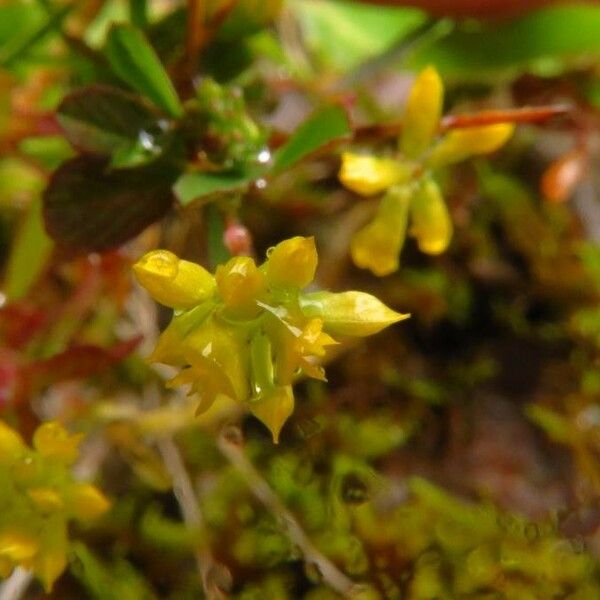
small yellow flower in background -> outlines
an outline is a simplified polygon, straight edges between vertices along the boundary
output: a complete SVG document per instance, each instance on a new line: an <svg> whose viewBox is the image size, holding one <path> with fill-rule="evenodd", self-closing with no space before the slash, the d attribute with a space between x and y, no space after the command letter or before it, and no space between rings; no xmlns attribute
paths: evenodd
<svg viewBox="0 0 600 600"><path fill-rule="evenodd" d="M198 412L206 411L220 394L240 402L269 428L275 442L294 407L293 382L299 374L323 380L324 372L318 361L336 341L331 335L364 336L373 334L407 317L394 311L369 294L357 292L334 293L326 292L306 293L302 291L314 280L318 259L314 237L294 237L280 243L268 252L266 261L260 267L249 257L237 257L218 267L214 277L202 269L202 277L184 282L176 276L157 278L155 257L168 257L170 273L181 272L177 257L164 250L151 251L134 266L134 272L140 282L158 302L177 308L172 321L161 335L150 359L182 369L168 386L189 385L190 393L200 397ZM181 298L191 299L200 283L200 299L195 306L182 307Z"/></svg>
<svg viewBox="0 0 600 600"><path fill-rule="evenodd" d="M411 90L404 114L399 144L400 152L396 157L380 157L344 152L338 179L348 189L364 197L385 193L375 218L355 234L351 244L351 254L356 265L370 270L378 276L390 275L399 268L399 258L407 231L416 238L419 249L424 253L435 255L444 252L452 239L452 222L440 190L433 177L435 170L467 159L473 156L491 153L503 146L514 133L513 123L503 123L452 130L439 138L444 91L440 77L434 67L427 67L417 78Z"/></svg>
<svg viewBox="0 0 600 600"><path fill-rule="evenodd" d="M69 469L77 457L81 436L69 434L60 424L53 422L44 423L36 431L33 437L33 449L29 448L18 434L0 420L0 577L8 576L16 565L31 570L42 583L48 593L66 566L69 543L67 533L68 522L72 520L87 522L96 519L109 509L109 501L94 485L75 481Z"/></svg>

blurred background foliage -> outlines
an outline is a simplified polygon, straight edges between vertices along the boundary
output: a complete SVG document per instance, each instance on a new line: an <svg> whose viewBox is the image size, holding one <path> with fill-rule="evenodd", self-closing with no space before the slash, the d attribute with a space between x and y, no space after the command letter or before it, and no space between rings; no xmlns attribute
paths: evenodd
<svg viewBox="0 0 600 600"><path fill-rule="evenodd" d="M0 321L0 417L29 442L39 424L54 419L84 436L74 477L93 482L112 502L111 510L92 527L71 526L67 567L50 593L20 570L0 586L0 598L122 598L356 599L559 598L590 600L600 597L600 181L598 168L600 87L600 7L597 2L427 2L324 0L190 0L3 0L0 4L0 256L3 264ZM131 280L130 267L148 249L163 247L212 268L236 253L264 257L267 248L292 235L316 235L320 258L315 289L364 290L413 318L368 340L341 344L327 366L328 382L298 381L296 409L276 446L259 422L222 397L208 413L195 417L195 401L163 386L170 373L145 361L169 317ZM344 190L336 178L343 150L386 152L395 147L401 114L416 71L434 65L448 88L443 113L450 115L551 105L553 119L523 118L511 143L497 154L441 171L440 182L456 231L447 253L425 257L409 239L398 272L381 279L352 265L348 249L352 235L374 214L375 204ZM14 501L0 480L0 505Z"/></svg>

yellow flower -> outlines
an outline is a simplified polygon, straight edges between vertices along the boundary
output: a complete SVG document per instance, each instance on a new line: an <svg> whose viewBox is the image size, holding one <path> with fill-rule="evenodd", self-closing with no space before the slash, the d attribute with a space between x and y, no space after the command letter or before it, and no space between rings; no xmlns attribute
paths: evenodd
<svg viewBox="0 0 600 600"><path fill-rule="evenodd" d="M374 219L354 235L351 244L352 259L358 267L370 269L375 275L384 276L398 270L399 258L405 238L408 218L412 221L410 232L414 236L421 251L434 255L445 251L450 244L453 228L442 194L434 180L432 171L477 155L493 152L505 144L514 132L514 124L504 123L453 130L439 138L444 91L440 77L433 67L428 67L418 75L411 90L404 114L402 131L399 142L400 154L394 159L344 153L339 178L343 185L356 193L367 196L386 192Z"/></svg>
<svg viewBox="0 0 600 600"><path fill-rule="evenodd" d="M386 307L372 296L358 293L334 294L319 297L302 291L314 278L318 261L314 238L294 237L279 244L270 251L264 264L258 267L251 258L238 257L217 268L215 279L216 288L201 302L189 310L179 309L160 337L151 359L179 368L179 373L166 385L173 387L188 385L191 393L199 397L198 413L208 409L220 394L242 403L270 429L276 442L285 421L293 411L294 401L291 385L299 374L325 380L324 369L317 363L326 353L327 347L336 343L329 333L364 336L378 331L404 317ZM175 277L158 285L156 279L151 279L150 292L156 297L169 298L171 281L177 293L181 290Z"/></svg>
<svg viewBox="0 0 600 600"><path fill-rule="evenodd" d="M109 508L109 502L99 490L90 484L84 484L74 481L69 467L77 457L77 451L81 435L71 435L57 422L44 423L35 432L33 438L33 449L24 444L19 435L0 420L0 482L0 504L2 511L0 522L0 575L6 575L17 565L32 571L48 592L65 567L69 544L67 533L70 519L89 520L97 518Z"/></svg>

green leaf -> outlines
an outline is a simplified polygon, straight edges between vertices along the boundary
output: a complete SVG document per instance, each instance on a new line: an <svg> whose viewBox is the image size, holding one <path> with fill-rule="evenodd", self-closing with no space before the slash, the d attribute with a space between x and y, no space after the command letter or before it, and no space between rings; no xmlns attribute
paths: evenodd
<svg viewBox="0 0 600 600"><path fill-rule="evenodd" d="M102 562L81 543L73 543L70 548L71 572L81 583L92 600L151 600L156 598L142 575L126 560L119 558L109 564Z"/></svg>
<svg viewBox="0 0 600 600"><path fill-rule="evenodd" d="M344 72L351 70L362 63L383 53L424 23L427 17L422 11L410 8L375 6L340 0L322 0L317 2L302 0L296 0L291 5L293 10L298 16L308 45L325 66Z"/></svg>
<svg viewBox="0 0 600 600"><path fill-rule="evenodd" d="M275 153L273 167L273 172L278 173L290 167L299 161L326 145L344 138L350 135L352 131L345 111L342 107L333 106L316 113L300 126L284 146Z"/></svg>
<svg viewBox="0 0 600 600"><path fill-rule="evenodd" d="M181 204L187 205L192 202L214 194L241 191L247 188L250 183L260 175L255 171L232 171L228 172L213 173L201 172L191 172L183 174L177 181L174 187L174 191L177 198Z"/></svg>
<svg viewBox="0 0 600 600"><path fill-rule="evenodd" d="M157 117L138 97L109 86L94 85L79 89L66 96L59 106L57 116L68 140L74 147L85 152L110 155L119 147L128 145L139 139L141 133L146 132L156 127Z"/></svg>
<svg viewBox="0 0 600 600"><path fill-rule="evenodd" d="M588 55L597 58L600 52L600 7L588 6L556 6L534 12L518 19L502 23L482 23L475 26L471 23L458 28L448 36L425 47L411 58L410 64L417 69L433 63L443 75L459 78L497 77L499 73L511 76L525 69L536 69L540 71L559 68L563 61Z"/></svg>
<svg viewBox="0 0 600 600"><path fill-rule="evenodd" d="M45 232L42 216L42 202L40 198L32 203L18 231L12 247L6 271L3 289L9 301L19 300L26 295L43 270L52 249L52 242Z"/></svg>
<svg viewBox="0 0 600 600"><path fill-rule="evenodd" d="M170 188L177 175L176 168L158 160L142 168L109 171L107 159L86 155L67 161L54 173L44 194L44 216L48 232L60 244L74 251L101 251L116 247L135 236L149 225L162 217L172 205L173 197Z"/></svg>
<svg viewBox="0 0 600 600"><path fill-rule="evenodd" d="M140 31L131 26L120 24L112 27L109 32L105 47L105 53L114 72L131 87L147 97L158 106L174 117L179 117L184 113L175 89L152 47Z"/></svg>
<svg viewBox="0 0 600 600"><path fill-rule="evenodd" d="M55 30L59 30L63 22L71 11L73 7L69 5L62 7L55 12L47 16L40 24L28 31L11 36L5 46L0 49L0 65L5 66L11 66L25 55L37 44L43 40L47 35Z"/></svg>

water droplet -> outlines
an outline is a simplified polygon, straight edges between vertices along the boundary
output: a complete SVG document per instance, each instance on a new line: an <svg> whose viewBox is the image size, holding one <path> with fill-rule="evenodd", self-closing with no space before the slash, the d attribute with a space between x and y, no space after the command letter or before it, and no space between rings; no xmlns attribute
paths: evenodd
<svg viewBox="0 0 600 600"><path fill-rule="evenodd" d="M271 159L271 153L269 149L268 148L264 148L258 153L257 157L257 161L261 164L268 164Z"/></svg>
<svg viewBox="0 0 600 600"><path fill-rule="evenodd" d="M273 246L271 247L269 247L266 252L266 256L268 259L274 250L276 248Z"/></svg>
<svg viewBox="0 0 600 600"><path fill-rule="evenodd" d="M343 501L348 504L358 505L368 501L369 497L368 487L358 474L354 473L349 473L343 477L340 493Z"/></svg>
<svg viewBox="0 0 600 600"><path fill-rule="evenodd" d="M256 180L255 185L256 188L262 190L266 188L267 187L267 183L266 179L262 178L260 178Z"/></svg>

